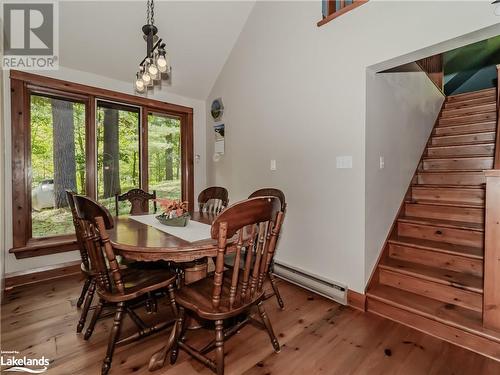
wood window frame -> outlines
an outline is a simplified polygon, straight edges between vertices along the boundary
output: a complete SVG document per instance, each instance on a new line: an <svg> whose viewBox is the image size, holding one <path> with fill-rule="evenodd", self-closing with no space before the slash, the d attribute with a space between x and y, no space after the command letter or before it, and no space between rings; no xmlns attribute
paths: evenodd
<svg viewBox="0 0 500 375"><path fill-rule="evenodd" d="M96 141L95 137L96 125L96 100L111 101L141 107L141 127L140 136L142 160L147 161L147 143L148 113L153 112L178 117L181 121L181 188L182 199L189 201L189 210L194 209L194 175L193 108L160 101L152 99L43 76L22 71L11 70L10 74L11 90L12 164L12 208L13 230L13 248L8 251L14 253L17 259L77 250L75 235L68 235L40 238L31 238L31 161L30 128L30 94L37 93L48 96L52 95L62 99L84 101L86 108L86 195L96 198ZM141 172L141 187L148 189L148 168L146 163Z"/></svg>
<svg viewBox="0 0 500 375"><path fill-rule="evenodd" d="M328 0L328 15L318 22L317 21L317 26L319 27L344 14L368 2L368 0L354 0L350 5L345 5L345 1L340 1L340 9L336 9L336 0Z"/></svg>

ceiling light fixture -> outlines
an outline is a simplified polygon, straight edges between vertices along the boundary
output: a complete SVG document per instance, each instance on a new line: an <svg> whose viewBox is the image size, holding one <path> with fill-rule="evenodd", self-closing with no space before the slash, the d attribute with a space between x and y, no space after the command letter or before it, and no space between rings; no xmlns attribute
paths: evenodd
<svg viewBox="0 0 500 375"><path fill-rule="evenodd" d="M154 23L154 0L147 0L147 23L142 27L143 37L147 44L146 57L140 62L138 71L136 75L134 86L137 93L146 93L148 89L153 89L156 84L161 84L162 79L170 83L171 75L171 69L165 48L166 44L157 36L158 30Z"/></svg>
<svg viewBox="0 0 500 375"><path fill-rule="evenodd" d="M491 3L497 5L494 11L495 15L500 16L500 0L496 0Z"/></svg>

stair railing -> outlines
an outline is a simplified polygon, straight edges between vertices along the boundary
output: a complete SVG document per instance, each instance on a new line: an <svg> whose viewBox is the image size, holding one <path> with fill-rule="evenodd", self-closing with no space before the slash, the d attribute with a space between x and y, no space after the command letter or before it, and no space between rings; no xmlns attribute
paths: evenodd
<svg viewBox="0 0 500 375"><path fill-rule="evenodd" d="M497 116L496 137L494 159L494 169L485 171L486 181L485 216L485 234L484 257L484 267L483 326L490 329L500 331L500 89L499 85L500 79L500 65L497 65L497 94L496 105Z"/></svg>

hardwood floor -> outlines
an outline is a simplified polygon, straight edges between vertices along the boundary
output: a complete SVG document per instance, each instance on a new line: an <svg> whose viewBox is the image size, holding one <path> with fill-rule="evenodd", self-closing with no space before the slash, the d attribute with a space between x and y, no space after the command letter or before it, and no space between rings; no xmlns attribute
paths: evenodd
<svg viewBox="0 0 500 375"><path fill-rule="evenodd" d="M266 333L250 325L245 327L226 344L226 373L251 375L264 374L386 374L500 374L500 363L370 313L363 313L330 301L293 285L280 281L280 289L287 308L283 311L279 310L273 298L266 302L266 307L282 346L281 353L275 354ZM1 350L16 350L29 357L39 357L43 355L52 361L46 374L75 375L99 374L112 321L110 317L99 322L89 342L84 341L82 336L75 333L79 313L75 306L81 287L79 277L72 276L63 279L18 288L6 294L1 313ZM143 341L117 348L110 374L150 374L147 367L150 356L164 344L167 332L162 332ZM209 370L182 352L175 367L167 366L151 374L183 375L192 374L212 374ZM189 332L187 338L192 343L202 345L212 338L203 330ZM159 306L161 311L170 312L166 303ZM130 330L131 325L127 323L125 331ZM151 319L156 318L153 314L145 317Z"/></svg>

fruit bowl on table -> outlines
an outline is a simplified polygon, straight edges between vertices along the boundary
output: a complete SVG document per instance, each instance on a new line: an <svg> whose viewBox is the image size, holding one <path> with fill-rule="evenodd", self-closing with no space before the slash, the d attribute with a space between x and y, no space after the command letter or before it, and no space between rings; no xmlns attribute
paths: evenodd
<svg viewBox="0 0 500 375"><path fill-rule="evenodd" d="M168 214L164 213L157 216L156 217L157 220L161 223L168 226L180 227L184 227L189 223L190 217L189 213L186 212L180 216L170 218Z"/></svg>

